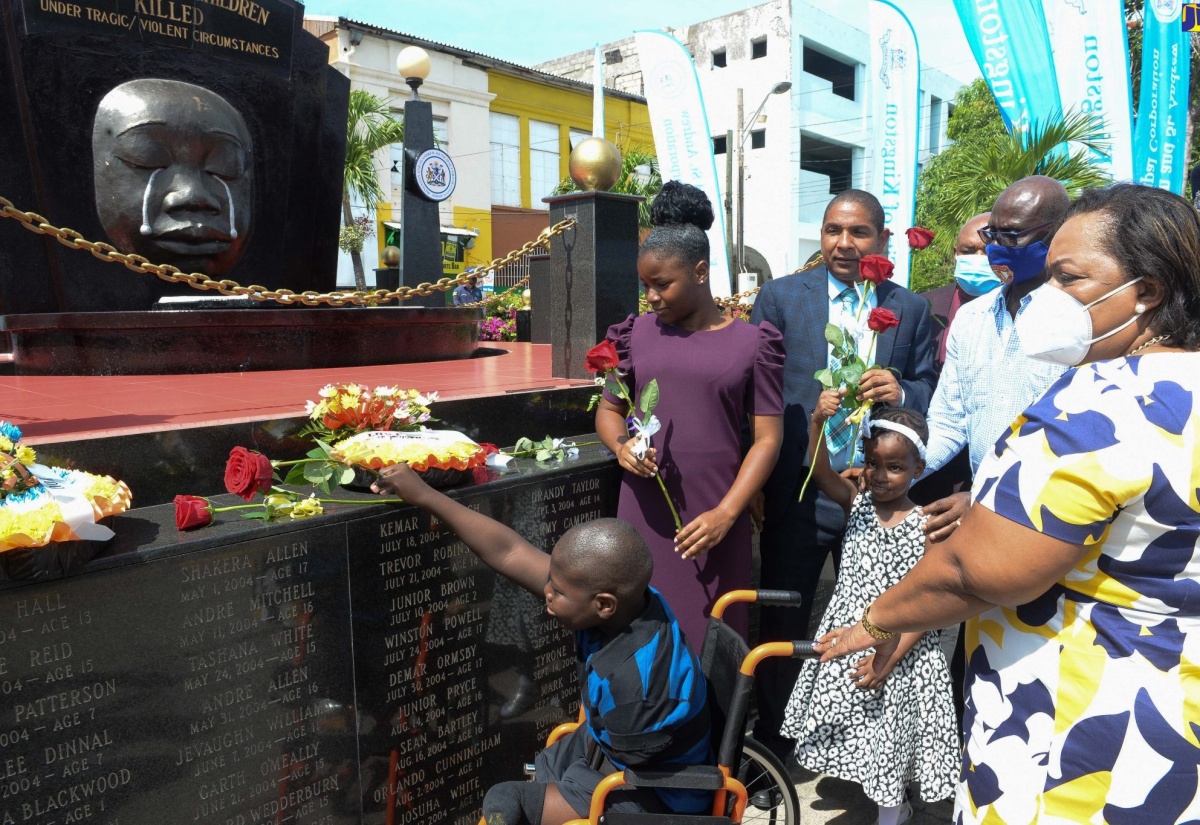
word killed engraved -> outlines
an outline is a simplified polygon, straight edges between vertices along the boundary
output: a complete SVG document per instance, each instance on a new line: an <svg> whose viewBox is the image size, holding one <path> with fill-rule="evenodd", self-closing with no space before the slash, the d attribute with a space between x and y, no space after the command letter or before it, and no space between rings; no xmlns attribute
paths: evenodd
<svg viewBox="0 0 1200 825"><path fill-rule="evenodd" d="M344 748L352 689L349 678L329 679L338 670L321 664L325 649L336 650L349 632L345 573L340 549L310 532L308 538L276 539L121 571L120 592L106 591L117 579L109 573L51 584L51 593L26 596L20 590L4 593L0 655L0 824L81 822L132 825L148 821L245 823L282 821L331 825L358 820L346 814L347 766L354 763L353 747ZM329 564L330 549L336 552L337 566Z"/></svg>
<svg viewBox="0 0 1200 825"><path fill-rule="evenodd" d="M189 49L237 59L286 75L290 73L295 7L280 0L23 0L25 33L34 34L67 30L99 35L128 37L147 43Z"/></svg>

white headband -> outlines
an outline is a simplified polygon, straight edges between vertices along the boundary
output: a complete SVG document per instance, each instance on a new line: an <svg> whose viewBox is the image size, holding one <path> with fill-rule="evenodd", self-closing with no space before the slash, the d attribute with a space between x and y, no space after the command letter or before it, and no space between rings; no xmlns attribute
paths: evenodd
<svg viewBox="0 0 1200 825"><path fill-rule="evenodd" d="M871 418L865 424L863 430L864 437L869 438L874 437L873 430L877 428L888 430L902 435L912 442L916 447L919 455L923 461L926 457L926 446L917 433L908 426L887 420Z"/></svg>

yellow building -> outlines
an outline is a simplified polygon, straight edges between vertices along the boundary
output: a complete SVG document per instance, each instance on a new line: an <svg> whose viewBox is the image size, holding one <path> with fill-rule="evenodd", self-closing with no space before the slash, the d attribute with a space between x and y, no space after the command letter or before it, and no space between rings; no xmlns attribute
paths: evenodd
<svg viewBox="0 0 1200 825"><path fill-rule="evenodd" d="M550 75L481 54L344 18L307 16L304 27L328 43L331 63L351 79L352 88L364 88L389 101L399 116L409 91L395 69L397 53L407 45L417 45L430 53L432 69L419 94L433 105L435 136L455 162L458 182L453 196L441 204L444 250L465 256L461 263L447 259L445 273L456 274L465 266L483 265L535 238L549 223L547 207L542 201L567 175L571 147L592 133L593 85ZM605 88L605 136L621 148L654 153L648 108L643 97ZM378 228L376 248L363 250L365 266L375 267L388 226L397 220L402 193L402 146L382 150L376 160L382 182L391 199L373 206ZM386 175L393 176L390 191Z"/></svg>

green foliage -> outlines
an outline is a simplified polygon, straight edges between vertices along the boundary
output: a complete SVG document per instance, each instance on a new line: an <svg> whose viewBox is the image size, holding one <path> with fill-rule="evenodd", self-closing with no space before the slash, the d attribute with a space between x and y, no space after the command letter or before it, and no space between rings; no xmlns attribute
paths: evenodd
<svg viewBox="0 0 1200 825"><path fill-rule="evenodd" d="M344 253L361 253L367 238L374 234L373 221L366 215L354 219L351 223L340 228L338 246Z"/></svg>
<svg viewBox="0 0 1200 825"><path fill-rule="evenodd" d="M622 170L619 179L610 191L614 193L640 196L646 199L639 205L639 226L644 229L650 228L650 205L662 186L662 180L656 155L640 147L629 147L621 150L622 158ZM569 177L561 181L552 193L557 195L580 191ZM646 180L642 180L638 171L639 167L650 170Z"/></svg>
<svg viewBox="0 0 1200 825"><path fill-rule="evenodd" d="M997 197L1011 184L1029 175L1045 175L1061 181L1074 199L1083 189L1108 184L1109 178L1088 159L1088 148L1106 149L1102 144L1103 124L1098 118L1076 112L1046 123L1033 123L1028 131L1009 135L984 81L979 79L959 92L955 110L948 123L948 132L957 142L932 159L920 175L917 200L916 224L933 230L936 238L931 246L913 255L910 289L919 293L951 282L953 275L953 249L958 230L970 217L989 210ZM1084 148L1069 153L1061 147L1070 142Z"/></svg>
<svg viewBox="0 0 1200 825"><path fill-rule="evenodd" d="M386 101L362 89L353 89L350 93L347 126L346 157L344 169L344 192L346 197L360 202L369 213L377 203L384 200L385 194L379 180L374 158L376 152L394 143L402 142L404 138L404 123L395 117Z"/></svg>
<svg viewBox="0 0 1200 825"><path fill-rule="evenodd" d="M331 445L319 439L313 439L317 446L306 454L308 459L294 464L284 480L285 484L294 485L311 484L325 494L330 494L335 485L352 483L355 473L353 468L343 464L333 457Z"/></svg>
<svg viewBox="0 0 1200 825"><path fill-rule="evenodd" d="M572 442L547 436L539 442L524 437L520 438L510 450L503 451L503 453L517 458L524 457L532 457L539 462L557 461L561 462L577 446Z"/></svg>

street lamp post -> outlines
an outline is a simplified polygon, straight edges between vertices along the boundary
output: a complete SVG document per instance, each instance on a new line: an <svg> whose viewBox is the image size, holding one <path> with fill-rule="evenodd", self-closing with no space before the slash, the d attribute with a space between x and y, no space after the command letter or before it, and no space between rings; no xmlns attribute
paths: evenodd
<svg viewBox="0 0 1200 825"><path fill-rule="evenodd" d="M735 278L745 270L744 245L744 144L758 118L772 95L785 93L790 90L792 84L788 81L782 81L775 84L769 91L748 121L743 119L743 93L741 87L737 91L737 101L738 135L736 148L738 157L737 236L734 260L736 268L733 274ZM727 152L732 148L727 145Z"/></svg>

